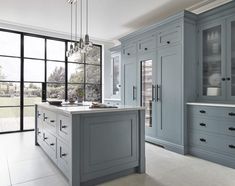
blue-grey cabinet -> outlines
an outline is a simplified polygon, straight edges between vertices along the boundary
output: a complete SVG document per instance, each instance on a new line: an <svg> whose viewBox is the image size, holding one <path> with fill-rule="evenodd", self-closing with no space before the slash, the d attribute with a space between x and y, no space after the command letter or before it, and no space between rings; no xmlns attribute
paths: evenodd
<svg viewBox="0 0 235 186"><path fill-rule="evenodd" d="M182 62L181 49L181 45L172 46L158 50L158 77L157 92L158 124L159 122L157 133L160 138L169 142L177 144L182 144L182 128L183 130L182 121L182 106L183 102L182 97Z"/></svg>

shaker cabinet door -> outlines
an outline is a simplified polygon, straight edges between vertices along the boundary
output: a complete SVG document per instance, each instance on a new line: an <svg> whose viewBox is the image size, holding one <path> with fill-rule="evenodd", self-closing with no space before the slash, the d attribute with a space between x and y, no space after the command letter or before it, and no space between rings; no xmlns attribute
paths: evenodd
<svg viewBox="0 0 235 186"><path fill-rule="evenodd" d="M225 41L226 43L225 34L225 26L224 22L219 22L210 24L199 27L199 69L200 85L199 89L200 93L199 94L201 99L212 100L224 100L226 95L226 82L225 48Z"/></svg>
<svg viewBox="0 0 235 186"><path fill-rule="evenodd" d="M182 74L183 74L181 50L181 45L176 45L178 46L170 47L163 49L159 50L158 57L158 69L157 102L159 115L158 116L158 123L159 123L157 132L159 137L164 140L174 143L178 144L182 144L182 117L183 107L182 102L183 104L182 95L183 95L182 90Z"/></svg>

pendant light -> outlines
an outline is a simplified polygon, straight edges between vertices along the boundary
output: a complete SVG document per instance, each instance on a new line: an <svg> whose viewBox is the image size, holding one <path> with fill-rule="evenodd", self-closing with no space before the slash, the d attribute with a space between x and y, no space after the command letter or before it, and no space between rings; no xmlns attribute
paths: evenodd
<svg viewBox="0 0 235 186"><path fill-rule="evenodd" d="M92 49L93 45L93 44L90 40L88 32L88 11L89 7L88 4L88 0L86 0L86 32L84 40L83 39L83 6L82 1L84 0L80 0L80 37L78 42L78 28L77 30L78 22L78 0L68 0L69 5L70 3L71 9L71 41L73 41L73 5L77 4L76 5L75 10L75 43L73 44L71 43L68 51L67 52L67 57L71 57L75 58L76 61L80 59L81 59L81 57L82 53L86 53L90 51Z"/></svg>

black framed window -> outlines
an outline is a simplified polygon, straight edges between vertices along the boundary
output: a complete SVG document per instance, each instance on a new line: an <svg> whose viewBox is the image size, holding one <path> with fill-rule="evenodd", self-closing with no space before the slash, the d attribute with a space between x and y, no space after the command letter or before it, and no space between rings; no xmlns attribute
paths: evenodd
<svg viewBox="0 0 235 186"><path fill-rule="evenodd" d="M77 97L79 101L102 101L102 45L94 45L94 48L86 55L82 55L79 60L71 57L66 57L66 51L69 46L71 41L64 39L45 36L9 30L0 29L0 133L34 130L34 107L35 103L48 100L49 99L59 99L68 100L69 97Z"/></svg>

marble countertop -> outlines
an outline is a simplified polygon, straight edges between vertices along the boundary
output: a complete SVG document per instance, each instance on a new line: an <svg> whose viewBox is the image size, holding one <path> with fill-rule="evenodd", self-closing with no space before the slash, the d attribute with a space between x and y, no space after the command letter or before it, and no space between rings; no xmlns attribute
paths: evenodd
<svg viewBox="0 0 235 186"><path fill-rule="evenodd" d="M191 105L202 106L207 106L222 107L232 107L233 108L234 107L235 109L235 104L229 103L219 103L205 102L188 102L187 105Z"/></svg>
<svg viewBox="0 0 235 186"><path fill-rule="evenodd" d="M113 112L128 111L141 110L145 110L145 108L143 107L133 106L121 105L117 107L119 108L88 108L90 107L86 105L84 106L64 106L66 107L60 106L54 106L47 103L37 103L36 105L43 107L50 110L62 112L69 114L78 114L95 113L102 113Z"/></svg>

